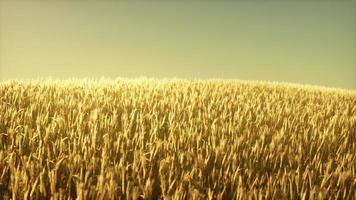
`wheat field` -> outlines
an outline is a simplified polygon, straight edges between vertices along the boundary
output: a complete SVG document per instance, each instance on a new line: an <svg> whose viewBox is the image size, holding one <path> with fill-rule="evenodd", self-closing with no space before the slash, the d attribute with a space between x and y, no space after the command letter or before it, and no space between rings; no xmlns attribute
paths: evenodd
<svg viewBox="0 0 356 200"><path fill-rule="evenodd" d="M356 199L356 91L279 83L226 80L130 79L73 80L36 80L30 81L14 80L0 83L0 196L4 199Z"/></svg>

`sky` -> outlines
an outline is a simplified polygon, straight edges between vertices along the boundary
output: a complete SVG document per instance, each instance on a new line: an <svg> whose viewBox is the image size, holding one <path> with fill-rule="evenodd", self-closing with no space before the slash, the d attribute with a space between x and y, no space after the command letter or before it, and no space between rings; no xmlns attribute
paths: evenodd
<svg viewBox="0 0 356 200"><path fill-rule="evenodd" d="M356 89L356 0L292 0L282 1L272 0L232 1L172 0L134 1L54 0L50 1L42 0L0 0L0 80L20 78L26 79L42 77L64 78L105 77L114 78L119 77L196 78L202 79L217 78L290 82L352 89Z"/></svg>

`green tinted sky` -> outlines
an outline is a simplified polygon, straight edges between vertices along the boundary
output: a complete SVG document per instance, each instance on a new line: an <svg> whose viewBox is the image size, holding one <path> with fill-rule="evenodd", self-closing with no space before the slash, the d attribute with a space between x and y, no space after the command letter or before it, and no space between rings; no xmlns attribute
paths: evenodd
<svg viewBox="0 0 356 200"><path fill-rule="evenodd" d="M115 77L119 76L130 77L146 76L153 77L206 78L227 78L281 81L314 84L356 89L356 1L319 0L309 1L199 1L127 1L71 1L67 0L35 1L0 0L0 79L17 78L31 78L49 76L61 78L74 77Z"/></svg>

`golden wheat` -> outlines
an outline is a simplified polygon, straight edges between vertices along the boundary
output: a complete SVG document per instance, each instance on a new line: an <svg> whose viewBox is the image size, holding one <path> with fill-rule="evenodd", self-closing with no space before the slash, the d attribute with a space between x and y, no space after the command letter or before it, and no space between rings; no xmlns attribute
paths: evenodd
<svg viewBox="0 0 356 200"><path fill-rule="evenodd" d="M6 199L193 199L356 199L356 91L259 82L245 82L229 80L192 80L118 79L114 80L22 81L8 81L0 84L0 197Z"/></svg>

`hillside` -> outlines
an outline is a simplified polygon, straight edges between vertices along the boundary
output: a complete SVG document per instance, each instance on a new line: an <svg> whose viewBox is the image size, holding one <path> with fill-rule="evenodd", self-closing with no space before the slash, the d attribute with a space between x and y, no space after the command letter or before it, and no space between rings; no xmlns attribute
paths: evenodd
<svg viewBox="0 0 356 200"><path fill-rule="evenodd" d="M76 198L81 199L158 199L250 199L309 199L313 198L356 199L356 91L274 83L225 80L192 80L118 79L114 80L22 81L9 81L0 83L0 196L5 198L60 199Z"/></svg>

